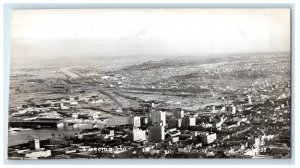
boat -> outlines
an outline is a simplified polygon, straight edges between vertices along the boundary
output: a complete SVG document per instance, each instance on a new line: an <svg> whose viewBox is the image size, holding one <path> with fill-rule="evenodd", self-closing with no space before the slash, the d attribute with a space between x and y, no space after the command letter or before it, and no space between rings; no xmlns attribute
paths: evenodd
<svg viewBox="0 0 300 168"><path fill-rule="evenodd" d="M64 127L64 123L58 123L57 126L58 128L63 127Z"/></svg>
<svg viewBox="0 0 300 168"><path fill-rule="evenodd" d="M30 128L10 128L9 131L13 132L17 132L26 131L33 130Z"/></svg>
<svg viewBox="0 0 300 168"><path fill-rule="evenodd" d="M25 118L22 120L27 121L32 121L37 119L37 117L32 117L30 118Z"/></svg>
<svg viewBox="0 0 300 168"><path fill-rule="evenodd" d="M12 132L13 131L19 132L23 130L22 128L11 128L8 130Z"/></svg>
<svg viewBox="0 0 300 168"><path fill-rule="evenodd" d="M40 120L59 120L63 119L59 113L55 112L50 112L48 113L42 113L37 116L37 119Z"/></svg>
<svg viewBox="0 0 300 168"><path fill-rule="evenodd" d="M93 126L93 124L89 123L76 123L78 124L74 124L73 127L74 128L92 128Z"/></svg>

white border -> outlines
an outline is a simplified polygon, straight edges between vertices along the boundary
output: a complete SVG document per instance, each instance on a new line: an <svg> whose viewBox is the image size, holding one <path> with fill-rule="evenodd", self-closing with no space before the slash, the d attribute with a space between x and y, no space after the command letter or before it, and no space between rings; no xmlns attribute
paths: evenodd
<svg viewBox="0 0 300 168"><path fill-rule="evenodd" d="M297 34L296 30L300 30L299 27L299 22L297 22L297 17L299 21L299 12L296 10L300 8L299 2L296 0L245 0L241 1L237 0L233 0L229 1L225 0L210 0L212 1L204 0L185 0L187 1L179 0L154 0L150 1L140 0L130 0L132 1L124 0L126 1L118 0L105 0L101 1L97 0L74 0L70 1L64 0L44 0L42 3L41 0L29 0L25 2L28 3L41 3L45 4L54 3L86 3L84 4L93 3L111 3L109 4L118 3L157 3L155 4L164 3L177 3L182 4L193 3L197 3L222 4L226 3L243 4L262 4L269 3L278 4L282 3L286 4L289 3L295 5L294 10L295 15L294 36L294 55L295 53L294 60L295 65L294 67L294 91L294 98L295 106L294 111L295 123L294 128L299 128L299 114L297 114L299 107L299 96L299 89L295 86L299 86L299 78L296 77L300 69L296 65L299 61L297 54L297 39L300 39L298 34ZM18 165L4 165L2 166L4 158L3 153L3 138L8 138L3 136L3 129L0 129L0 141L1 139L0 149L1 167L9 167L20 166ZM0 35L3 37L3 4L6 3L25 3L23 0L2 0L1 3L1 25L2 30ZM289 165L289 167L299 167L297 160L298 160L297 150L299 139L299 132L297 135L297 131L293 131L295 132L294 138L295 137L295 165ZM229 165L231 164L221 165L216 163L216 165L212 165L210 164L205 166L220 167L218 166L227 167L241 167L241 165ZM3 94L1 95L0 101L1 117L1 121L3 121ZM57 166L64 166L62 165L25 165L25 167L37 167L44 166L48 167ZM2 79L0 83L0 88L3 93L3 66L0 66L1 67L0 72ZM101 166L110 167L119 167L122 165L87 165L88 166L97 167ZM264 167L269 165L242 165L243 167L264 166ZM134 167L138 166L148 167L159 166L157 165L134 165ZM78 165L72 165L72 167L78 167L82 168L86 165ZM3 40L1 40L1 50L3 54ZM185 165L170 165L173 167L182 167ZM281 167L285 165L272 165L272 167ZM3 55L0 60L1 65L3 65ZM128 166L132 167L132 165L123 165ZM203 166L205 165L196 165L199 166ZM86 160L87 163L89 160ZM169 162L172 164L172 161Z"/></svg>

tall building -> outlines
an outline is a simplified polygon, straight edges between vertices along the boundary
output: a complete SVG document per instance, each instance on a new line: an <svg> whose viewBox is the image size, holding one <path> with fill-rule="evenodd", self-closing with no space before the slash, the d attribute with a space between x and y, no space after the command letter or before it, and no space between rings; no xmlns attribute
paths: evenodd
<svg viewBox="0 0 300 168"><path fill-rule="evenodd" d="M177 128L181 127L182 121L182 119L171 119L169 120L168 121L168 128Z"/></svg>
<svg viewBox="0 0 300 168"><path fill-rule="evenodd" d="M181 108L180 110L176 110L173 112L174 118L179 119L183 118L184 116L184 112Z"/></svg>
<svg viewBox="0 0 300 168"><path fill-rule="evenodd" d="M144 130L142 130L136 127L133 127L133 129L130 135L131 141L136 141L140 140L142 141L146 140L146 131Z"/></svg>
<svg viewBox="0 0 300 168"><path fill-rule="evenodd" d="M30 149L35 150L39 150L40 148L40 142L38 138L32 138L34 139L30 139L28 142L30 145Z"/></svg>
<svg viewBox="0 0 300 168"><path fill-rule="evenodd" d="M159 142L164 140L165 138L165 130L164 126L160 125L158 124L160 123L154 123L154 125L149 127L148 130L149 134L148 135L148 140L154 142Z"/></svg>
<svg viewBox="0 0 300 168"><path fill-rule="evenodd" d="M136 117L130 117L129 120L130 124L134 125L132 126L135 127L140 127L141 125L141 117L134 116Z"/></svg>
<svg viewBox="0 0 300 168"><path fill-rule="evenodd" d="M195 126L196 124L196 118L188 116L187 116L183 118L182 119L182 125L181 123L182 127L186 127Z"/></svg>
<svg viewBox="0 0 300 168"><path fill-rule="evenodd" d="M141 117L141 125L148 125L149 123L149 118L147 117Z"/></svg>
<svg viewBox="0 0 300 168"><path fill-rule="evenodd" d="M155 109L151 109L150 113L150 117L153 124L156 123L160 124L162 126L166 126L166 113L161 111L159 111Z"/></svg>
<svg viewBox="0 0 300 168"><path fill-rule="evenodd" d="M34 142L35 150L39 150L40 148L40 143L39 139L34 139Z"/></svg>

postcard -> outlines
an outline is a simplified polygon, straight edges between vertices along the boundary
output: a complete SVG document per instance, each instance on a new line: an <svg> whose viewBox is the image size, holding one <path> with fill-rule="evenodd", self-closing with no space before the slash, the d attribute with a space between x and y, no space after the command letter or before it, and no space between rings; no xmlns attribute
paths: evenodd
<svg viewBox="0 0 300 168"><path fill-rule="evenodd" d="M276 159L280 158L289 159L291 155L291 14L290 8L121 8L101 8L97 9L17 9L12 11L10 29L11 52L10 59L8 141L8 160L45 159L68 159L87 158L91 159L124 158L140 159L145 158L156 159L191 158L195 159L222 158Z"/></svg>

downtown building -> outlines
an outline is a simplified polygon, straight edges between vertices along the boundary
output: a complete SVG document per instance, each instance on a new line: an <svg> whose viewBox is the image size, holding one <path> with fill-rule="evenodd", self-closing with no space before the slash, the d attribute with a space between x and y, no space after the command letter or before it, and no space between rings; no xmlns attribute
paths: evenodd
<svg viewBox="0 0 300 168"><path fill-rule="evenodd" d="M161 111L159 111L155 109L151 109L150 113L150 117L152 124L152 125L148 127L148 140L152 142L160 142L164 140L165 140L165 135L166 117L166 113Z"/></svg>

